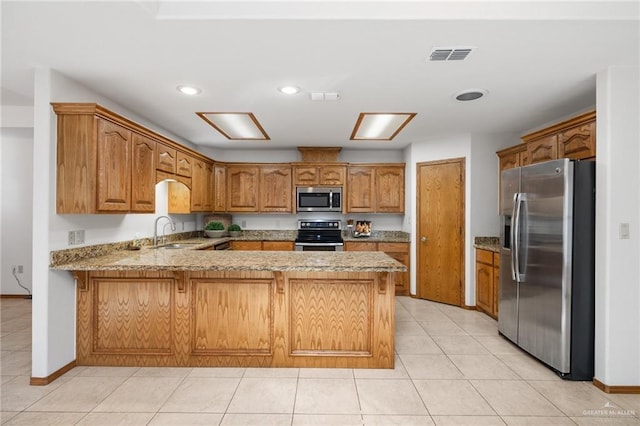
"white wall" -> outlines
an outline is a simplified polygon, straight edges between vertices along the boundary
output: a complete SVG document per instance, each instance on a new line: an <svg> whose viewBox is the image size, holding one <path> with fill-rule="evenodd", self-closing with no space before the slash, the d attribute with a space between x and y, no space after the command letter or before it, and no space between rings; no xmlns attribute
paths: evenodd
<svg viewBox="0 0 640 426"><path fill-rule="evenodd" d="M51 102L95 102L188 146L176 136L110 100L52 70L38 69L35 73L33 183L33 295L32 376L41 378L49 375L75 359L75 284L70 273L48 270L50 251L68 248L67 233L72 230L85 230L85 245L131 240L137 236L147 237L152 235L156 214L61 215L55 214L56 150L56 117L50 105ZM202 225L199 215L173 215L179 225L176 232L199 229Z"/></svg>
<svg viewBox="0 0 640 426"><path fill-rule="evenodd" d="M638 98L640 91L640 68L611 68L598 74L597 79L597 151L596 174L596 293L595 378L608 386L640 386L640 262L640 247L639 243L640 229L640 149L638 145L640 138L640 108ZM620 223L629 223L630 239L620 239L619 230Z"/></svg>
<svg viewBox="0 0 640 426"><path fill-rule="evenodd" d="M15 294L28 294L25 290L19 287L17 282L12 273L12 265L23 265L23 273L17 275L22 285L32 290L32 256L31 249L32 245L31 216L32 211L33 133L33 127L3 127L1 131L0 160L0 294L6 295Z"/></svg>

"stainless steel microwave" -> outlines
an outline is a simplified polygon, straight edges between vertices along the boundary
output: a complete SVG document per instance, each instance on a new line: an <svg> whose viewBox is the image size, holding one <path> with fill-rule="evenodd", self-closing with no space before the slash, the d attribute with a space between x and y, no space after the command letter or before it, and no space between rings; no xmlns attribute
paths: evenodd
<svg viewBox="0 0 640 426"><path fill-rule="evenodd" d="M296 187L296 208L297 212L342 212L342 187Z"/></svg>

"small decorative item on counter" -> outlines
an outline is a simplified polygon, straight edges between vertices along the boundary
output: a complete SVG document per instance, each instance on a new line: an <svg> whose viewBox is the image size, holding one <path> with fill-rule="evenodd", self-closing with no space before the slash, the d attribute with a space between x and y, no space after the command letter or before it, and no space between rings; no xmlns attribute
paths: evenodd
<svg viewBox="0 0 640 426"><path fill-rule="evenodd" d="M220 222L213 221L208 223L207 223L205 227L205 234L210 238L219 238L223 236L224 236L225 232L224 225Z"/></svg>
<svg viewBox="0 0 640 426"><path fill-rule="evenodd" d="M139 237L139 233L135 233L134 238L131 243L129 247L130 250L140 250L142 245Z"/></svg>
<svg viewBox="0 0 640 426"><path fill-rule="evenodd" d="M241 233L242 230L240 226L236 224L231 224L227 229L228 232L231 237L238 237Z"/></svg>
<svg viewBox="0 0 640 426"><path fill-rule="evenodd" d="M369 237L371 234L372 225L371 227L371 221L357 221L354 229L353 236L356 237Z"/></svg>

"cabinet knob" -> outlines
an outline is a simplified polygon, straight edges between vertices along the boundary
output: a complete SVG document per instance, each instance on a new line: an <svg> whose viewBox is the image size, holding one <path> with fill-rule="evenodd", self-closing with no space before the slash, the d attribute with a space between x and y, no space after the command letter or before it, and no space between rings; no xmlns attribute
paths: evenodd
<svg viewBox="0 0 640 426"><path fill-rule="evenodd" d="M428 239L426 238L428 237L424 236L420 238L421 242L426 243Z"/></svg>

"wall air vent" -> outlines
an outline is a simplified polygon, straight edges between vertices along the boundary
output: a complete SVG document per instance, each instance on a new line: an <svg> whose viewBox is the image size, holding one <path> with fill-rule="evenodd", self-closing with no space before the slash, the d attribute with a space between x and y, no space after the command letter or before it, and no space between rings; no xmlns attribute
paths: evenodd
<svg viewBox="0 0 640 426"><path fill-rule="evenodd" d="M466 59L471 52L472 48L467 47L461 48L434 48L431 53L429 57L429 61L460 61Z"/></svg>

